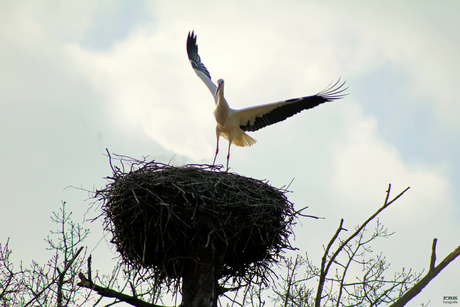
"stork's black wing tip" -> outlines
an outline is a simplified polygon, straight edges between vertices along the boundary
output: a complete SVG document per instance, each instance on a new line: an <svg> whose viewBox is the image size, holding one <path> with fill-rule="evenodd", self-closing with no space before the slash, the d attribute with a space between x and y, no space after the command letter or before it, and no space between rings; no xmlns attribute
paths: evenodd
<svg viewBox="0 0 460 307"><path fill-rule="evenodd" d="M190 31L188 32L187 43L187 49L188 49L192 48L196 46L196 34L195 36L193 29L190 33Z"/></svg>
<svg viewBox="0 0 460 307"><path fill-rule="evenodd" d="M194 62L200 62L200 59L198 55L198 47L196 43L196 36L194 33L194 31L189 31L187 39L187 43L186 45L187 49L187 53L190 60Z"/></svg>
<svg viewBox="0 0 460 307"><path fill-rule="evenodd" d="M340 99L341 99L348 95L349 94L344 92L349 88L345 87L346 81L341 82L341 78L339 78L335 83L331 82L326 88L316 95L321 96L329 101Z"/></svg>
<svg viewBox="0 0 460 307"><path fill-rule="evenodd" d="M194 69L203 73L210 79L211 79L210 73L209 72L201 61L201 59L198 53L198 46L196 42L197 38L196 35L192 29L191 33L189 30L186 47L188 56L189 59L193 68Z"/></svg>

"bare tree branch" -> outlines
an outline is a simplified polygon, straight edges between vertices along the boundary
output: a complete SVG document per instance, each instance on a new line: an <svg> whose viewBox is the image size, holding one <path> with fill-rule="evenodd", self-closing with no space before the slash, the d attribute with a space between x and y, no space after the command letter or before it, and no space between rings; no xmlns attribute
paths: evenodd
<svg viewBox="0 0 460 307"><path fill-rule="evenodd" d="M344 230L343 225L344 220L342 218L339 227L334 235L331 239L326 249L322 258L321 268L320 273L320 279L318 285L317 293L316 297L315 304L316 307L320 307L320 303L322 298L322 292L327 274L331 265L332 264L335 257L333 255L331 258L328 263L327 258L329 251L329 250L337 238L340 232L340 231ZM336 252L334 255L338 254ZM327 262L327 266L326 267L326 262Z"/></svg>
<svg viewBox="0 0 460 307"><path fill-rule="evenodd" d="M335 234L329 243L325 251L324 255L322 259L321 270L317 293L315 301L315 307L320 307L321 305L322 293L327 274L331 266L334 262L336 258L343 248L365 228L370 221L371 221L379 214L394 202L406 192L410 187L408 187L389 202L389 198L391 189L391 184L389 184L385 200L384 205L379 209L360 226L350 237L343 241L334 253L327 262L326 268L325 265L329 250L333 243L337 238L340 231L344 229L342 227L343 223L343 219L342 219L339 227Z"/></svg>
<svg viewBox="0 0 460 307"><path fill-rule="evenodd" d="M65 266L63 271L54 279L44 288L38 293L36 294L34 298L27 303L24 307L26 307L30 305L32 303L39 298L40 295L54 284L58 279L60 280L62 279L63 280L65 275L67 271L72 265L75 260L83 249L83 247L79 247L81 248L76 252L72 258Z"/></svg>
<svg viewBox="0 0 460 307"><path fill-rule="evenodd" d="M432 247L432 251L430 263L430 266L429 270L431 270L435 268L436 256L436 250L437 238L434 238L433 240Z"/></svg>
<svg viewBox="0 0 460 307"><path fill-rule="evenodd" d="M80 281L77 285L81 287L87 288L95 291L100 295L104 297L115 298L119 300L130 304L134 306L141 307L165 307L163 306L154 304L146 302L142 300L138 299L134 288L132 284L130 284L133 292L132 296L119 292L109 288L100 286L94 283L91 279L91 256L89 256L87 261L88 269L88 278L86 278L84 274L80 272L79 275Z"/></svg>
<svg viewBox="0 0 460 307"><path fill-rule="evenodd" d="M425 286L433 279L451 262L460 255L460 245L444 259L438 266L434 267L436 257L435 255L435 251L437 239L434 239L433 242L430 269L426 275L417 283L400 298L393 304L389 307L400 307L404 306L413 298L420 293Z"/></svg>
<svg viewBox="0 0 460 307"><path fill-rule="evenodd" d="M133 296L127 295L116 291L109 288L102 287L95 284L84 276L85 275L79 272L79 277L81 281L77 285L96 291L100 295L106 297L112 298L116 298L121 301L128 303L134 306L141 307L162 307L164 306L148 303Z"/></svg>
<svg viewBox="0 0 460 307"><path fill-rule="evenodd" d="M10 256L12 252L8 246L9 242L9 238L8 238L5 245L2 248L2 244L0 242L0 304L6 306L11 296L15 296L20 295L24 288L21 278L18 279L15 272L13 270L13 265L10 261Z"/></svg>

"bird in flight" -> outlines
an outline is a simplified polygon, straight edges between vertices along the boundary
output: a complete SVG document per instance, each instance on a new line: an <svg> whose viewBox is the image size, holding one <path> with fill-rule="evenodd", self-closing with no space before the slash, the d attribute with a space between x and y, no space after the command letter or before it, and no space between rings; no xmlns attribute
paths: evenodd
<svg viewBox="0 0 460 307"><path fill-rule="evenodd" d="M262 128L284 120L289 117L304 110L312 108L322 103L340 99L345 96L345 82L340 83L340 79L323 90L316 95L291 99L237 110L230 108L224 96L224 79L217 80L217 86L213 83L210 73L201 61L198 51L198 47L196 41L196 36L193 31L188 33L187 44L187 53L193 69L198 76L207 86L214 98L216 106L214 112L214 116L217 123L216 128L217 145L213 165L215 165L216 158L219 151L219 139L221 135L229 141L227 160L227 172L229 168L230 148L231 144L238 146L250 146L256 143L255 139L245 133L249 131L256 131Z"/></svg>

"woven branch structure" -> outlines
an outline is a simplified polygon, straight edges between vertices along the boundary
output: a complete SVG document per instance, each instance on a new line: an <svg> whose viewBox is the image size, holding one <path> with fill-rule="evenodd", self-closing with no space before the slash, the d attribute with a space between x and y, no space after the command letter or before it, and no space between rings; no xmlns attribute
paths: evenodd
<svg viewBox="0 0 460 307"><path fill-rule="evenodd" d="M112 241L121 255L124 262L134 268L153 270L153 275L161 282L167 280L178 280L184 275L188 262L205 262L217 264L216 274L220 284L229 282L234 284L267 283L271 271L268 266L279 259L281 251L292 248L288 240L296 215L292 204L285 195L286 190L274 188L266 182L222 171L214 166L204 165L189 165L178 167L154 162L140 161L125 157L120 159L122 167L112 167L113 172L106 187L95 194L103 201L102 207L106 217L105 226L113 235Z"/></svg>

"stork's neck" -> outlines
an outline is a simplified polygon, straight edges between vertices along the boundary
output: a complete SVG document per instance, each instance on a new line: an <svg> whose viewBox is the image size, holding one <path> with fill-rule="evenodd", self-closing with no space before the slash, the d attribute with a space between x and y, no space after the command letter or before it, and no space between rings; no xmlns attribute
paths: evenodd
<svg viewBox="0 0 460 307"><path fill-rule="evenodd" d="M216 120L219 125L225 125L226 122L229 116L230 110L229 106L224 97L223 92L223 88L220 88L218 92L217 93L217 100L216 107L214 111L214 115Z"/></svg>
<svg viewBox="0 0 460 307"><path fill-rule="evenodd" d="M220 88L219 86L219 89L217 93L219 99L224 99L224 88L223 84Z"/></svg>
<svg viewBox="0 0 460 307"><path fill-rule="evenodd" d="M228 103L227 103L225 98L224 97L224 87L222 86L217 93L218 100L217 101L217 107L223 107L227 109L228 107L229 109Z"/></svg>

